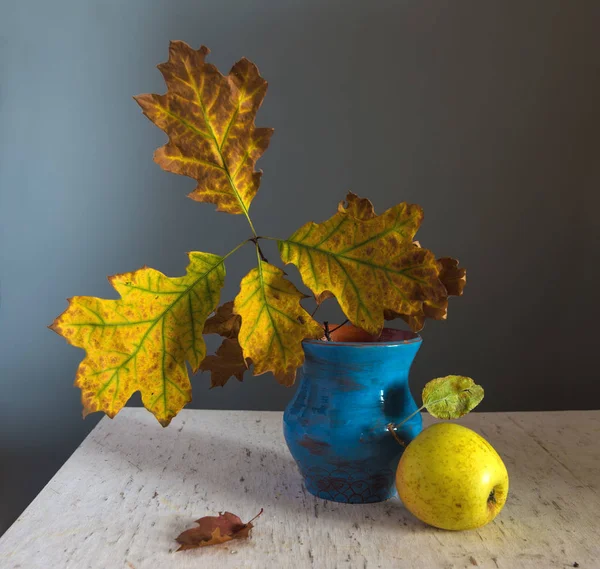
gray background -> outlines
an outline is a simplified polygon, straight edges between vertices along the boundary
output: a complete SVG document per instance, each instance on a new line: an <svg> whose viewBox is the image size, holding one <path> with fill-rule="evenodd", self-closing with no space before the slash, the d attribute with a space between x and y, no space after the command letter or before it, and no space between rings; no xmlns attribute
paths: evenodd
<svg viewBox="0 0 600 569"><path fill-rule="evenodd" d="M439 255L457 255L470 272L465 297L451 301L449 321L429 323L411 378L416 393L428 379L450 373L470 374L487 389L481 411L598 408L597 333L592 323L598 300L598 216L600 97L600 3L593 1L429 1L147 0L17 0L1 2L0 25L0 402L0 533L17 516L99 419L80 420L79 392L71 386L82 353L45 328L65 307L67 295L113 296L104 276L150 265L170 275L181 275L190 249L225 253L250 234L243 217L215 213L213 206L195 203L185 197L195 184L191 180L162 172L152 161L152 151L166 140L163 134L142 116L131 95L165 90L155 65L166 59L169 39L182 39L197 47L203 42L214 51L210 59L225 71L242 55L256 62L271 85L257 124L276 128L271 147L259 164L266 174L251 213L260 233L285 237L306 221L327 219L348 189L371 198L379 211L404 200L421 204L427 215L418 239ZM265 375L209 392L207 376L194 378L194 408L282 409L293 393ZM234 297L240 277L252 266L252 251L243 249L229 275L223 298ZM277 256L267 244L267 256Z"/></svg>

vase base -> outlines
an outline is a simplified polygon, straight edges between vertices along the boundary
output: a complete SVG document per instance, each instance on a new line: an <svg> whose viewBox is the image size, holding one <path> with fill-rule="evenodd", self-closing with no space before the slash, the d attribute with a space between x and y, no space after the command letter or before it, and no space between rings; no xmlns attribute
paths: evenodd
<svg viewBox="0 0 600 569"><path fill-rule="evenodd" d="M397 495L395 484L395 477L393 471L379 472L375 474L363 473L358 474L352 469L348 471L337 467L332 473L322 468L314 468L308 473L303 473L304 483L308 492L319 498L340 503L357 504L375 503L385 501Z"/></svg>
<svg viewBox="0 0 600 569"><path fill-rule="evenodd" d="M384 495L372 495L365 499L356 495L348 497L344 495L332 494L330 492L318 491L320 490L314 491L306 485L305 486L310 494L318 498L329 501L348 504L366 504L383 502L397 496L397 492Z"/></svg>

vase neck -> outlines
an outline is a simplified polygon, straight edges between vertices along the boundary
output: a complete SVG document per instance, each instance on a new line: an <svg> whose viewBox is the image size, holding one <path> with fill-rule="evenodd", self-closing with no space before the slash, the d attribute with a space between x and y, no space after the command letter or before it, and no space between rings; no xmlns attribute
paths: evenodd
<svg viewBox="0 0 600 569"><path fill-rule="evenodd" d="M326 378L334 382L342 378L366 374L373 378L392 377L396 380L402 378L407 379L409 370L416 354L420 347L421 341L403 344L387 344L345 345L341 344L331 345L316 343L304 343L304 349L306 358L303 366L303 376L317 378L322 382Z"/></svg>

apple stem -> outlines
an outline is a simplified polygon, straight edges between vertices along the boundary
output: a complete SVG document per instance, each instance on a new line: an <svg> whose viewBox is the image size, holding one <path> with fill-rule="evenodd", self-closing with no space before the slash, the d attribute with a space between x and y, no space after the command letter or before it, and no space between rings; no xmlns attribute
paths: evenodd
<svg viewBox="0 0 600 569"><path fill-rule="evenodd" d="M398 436L394 429L394 425L390 422L387 426L388 431L389 431L397 442L402 446L406 448L406 445L404 441L398 437Z"/></svg>

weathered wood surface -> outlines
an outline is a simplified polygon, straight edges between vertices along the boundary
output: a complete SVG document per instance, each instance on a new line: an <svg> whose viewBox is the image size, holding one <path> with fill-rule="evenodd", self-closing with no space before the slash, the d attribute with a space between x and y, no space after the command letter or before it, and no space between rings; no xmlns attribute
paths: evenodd
<svg viewBox="0 0 600 569"><path fill-rule="evenodd" d="M306 493L282 436L280 412L183 411L164 431L144 409L125 409L114 421L104 418L42 492L0 540L0 566L4 569L118 569L253 568L302 569L483 568L502 569L579 567L593 569L600 568L600 411L571 412L471 414L460 421L484 435L504 458L509 471L511 487L508 503L494 522L479 530L456 533L429 528L411 516L397 499L374 505L345 505L322 501ZM199 517L227 509L247 520L264 508L250 540L175 554L174 537Z"/></svg>

